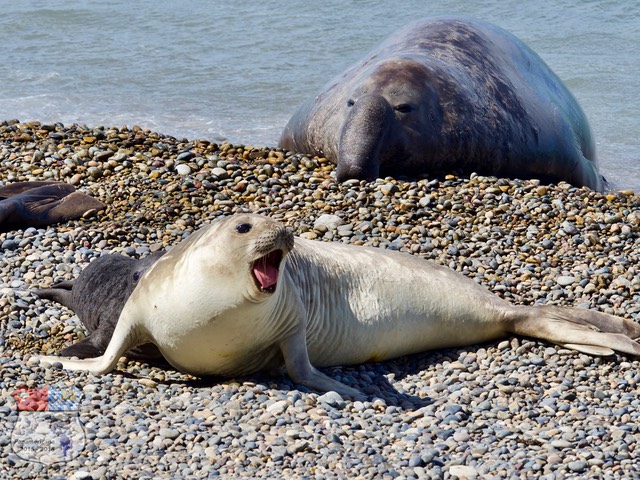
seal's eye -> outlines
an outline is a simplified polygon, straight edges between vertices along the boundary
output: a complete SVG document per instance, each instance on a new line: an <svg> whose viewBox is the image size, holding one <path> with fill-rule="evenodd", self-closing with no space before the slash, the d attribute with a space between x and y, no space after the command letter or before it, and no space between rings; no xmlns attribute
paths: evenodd
<svg viewBox="0 0 640 480"><path fill-rule="evenodd" d="M242 234L247 233L251 230L252 226L251 224L245 223L239 223L241 224L237 224L235 228L236 232Z"/></svg>
<svg viewBox="0 0 640 480"><path fill-rule="evenodd" d="M401 113L408 113L412 111L413 109L413 107L411 105L407 104L399 104L394 107L394 111L395 110Z"/></svg>
<svg viewBox="0 0 640 480"><path fill-rule="evenodd" d="M347 106L350 107L354 106L355 102L353 99L349 99L347 102Z"/></svg>
<svg viewBox="0 0 640 480"><path fill-rule="evenodd" d="M136 271L135 273L134 271L133 278L134 282L138 282L141 276L142 272L138 271Z"/></svg>

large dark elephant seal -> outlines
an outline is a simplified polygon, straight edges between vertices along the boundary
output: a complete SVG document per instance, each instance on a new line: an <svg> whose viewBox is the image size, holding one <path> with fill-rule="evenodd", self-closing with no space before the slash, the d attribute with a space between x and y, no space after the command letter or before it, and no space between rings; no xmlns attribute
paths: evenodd
<svg viewBox="0 0 640 480"><path fill-rule="evenodd" d="M189 374L237 376L284 365L294 382L322 391L332 390L354 398L362 398L360 392L321 373L315 367L377 361L432 349L468 345L496 339L512 333L542 339L590 354L607 355L617 351L640 356L640 344L631 339L640 337L640 324L596 311L549 306L514 306L496 296L472 280L446 268L409 254L373 248L296 239L290 230L275 220L252 214L229 216L199 231L167 253L145 272L125 305L105 354L94 359L70 359L52 356L39 358L44 362L60 362L64 368L104 373L111 371L122 354L133 346L152 341L171 365Z"/></svg>
<svg viewBox="0 0 640 480"><path fill-rule="evenodd" d="M603 180L596 167L595 149L587 119L573 95L537 54L510 33L486 22L460 17L437 17L416 22L395 33L365 58L328 83L319 95L307 102L293 115L282 134L280 144L285 149L324 156L336 164L338 181L352 178L369 180L383 176L415 176L428 173L471 172L517 178L536 178L550 182L564 181L598 190L603 190Z"/></svg>
<svg viewBox="0 0 640 480"><path fill-rule="evenodd" d="M77 191L74 186L66 183L53 181L32 181L30 182L18 182L0 187L0 233L31 227L41 227L76 219L95 213L105 208L105 205L93 197Z"/></svg>
<svg viewBox="0 0 640 480"><path fill-rule="evenodd" d="M105 352L124 306L144 272L166 252L157 252L138 260L119 254L104 255L91 262L75 280L62 282L46 289L40 289L33 292L40 298L52 300L73 310L90 335L61 351L61 355L70 357L87 358L100 356ZM127 356L131 358L154 359L161 356L156 346L148 343L126 351Z"/></svg>

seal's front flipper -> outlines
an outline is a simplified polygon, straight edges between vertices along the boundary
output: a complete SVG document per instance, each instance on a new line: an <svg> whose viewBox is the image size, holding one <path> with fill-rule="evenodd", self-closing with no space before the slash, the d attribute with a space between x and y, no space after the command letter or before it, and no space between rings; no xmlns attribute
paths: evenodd
<svg viewBox="0 0 640 480"><path fill-rule="evenodd" d="M129 350L125 354L128 359L141 360L146 361L150 361L159 360L164 358L157 346L152 343L145 343Z"/></svg>
<svg viewBox="0 0 640 480"><path fill-rule="evenodd" d="M109 337L105 345L92 335L64 349L60 352L60 356L65 357L76 357L80 359L99 357L104 354L106 345L108 345ZM161 353L155 345L151 343L147 343L131 349L124 353L128 359L143 360L158 360L163 358Z"/></svg>
<svg viewBox="0 0 640 480"><path fill-rule="evenodd" d="M319 371L311 365L308 355L306 344L306 339L304 334L295 334L284 339L280 343L280 348L283 354L288 374L294 382L322 392L334 391L345 397L351 398L353 400L365 400L366 396L359 391L331 378Z"/></svg>
<svg viewBox="0 0 640 480"><path fill-rule="evenodd" d="M40 363L46 362L51 364L60 363L64 369L80 371L88 371L97 374L103 374L112 371L120 358L128 349L147 342L147 340L142 338L132 327L132 317L127 315L126 308L119 319L115 329L104 354L94 358L86 358L82 359L53 356L36 356ZM92 336L86 338L92 338Z"/></svg>
<svg viewBox="0 0 640 480"><path fill-rule="evenodd" d="M118 358L116 358L112 366L110 361L104 356L82 359L53 356L34 356L41 363L39 364L48 363L52 365L59 363L64 369L74 371L85 371L97 374L103 374L112 371L117 362Z"/></svg>
<svg viewBox="0 0 640 480"><path fill-rule="evenodd" d="M96 344L93 336L89 336L78 342L64 349L59 354L64 357L76 357L80 359L93 358L103 355L105 350L104 346Z"/></svg>
<svg viewBox="0 0 640 480"><path fill-rule="evenodd" d="M592 355L612 355L615 351L640 357L640 344L636 341L640 336L640 326L632 321L597 311L575 308L552 306L536 306L514 308L514 319L511 332L517 334L541 339Z"/></svg>

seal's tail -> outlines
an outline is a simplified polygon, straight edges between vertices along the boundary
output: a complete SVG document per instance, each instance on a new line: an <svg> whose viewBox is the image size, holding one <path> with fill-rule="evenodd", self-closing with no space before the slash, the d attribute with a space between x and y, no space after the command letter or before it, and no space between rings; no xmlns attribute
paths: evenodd
<svg viewBox="0 0 640 480"><path fill-rule="evenodd" d="M616 351L640 357L640 344L636 340L640 338L640 325L632 321L604 313L586 309L554 306L535 306L533 307L518 307L514 312L514 319L510 331L516 334L545 340L574 350L593 355L611 355Z"/></svg>

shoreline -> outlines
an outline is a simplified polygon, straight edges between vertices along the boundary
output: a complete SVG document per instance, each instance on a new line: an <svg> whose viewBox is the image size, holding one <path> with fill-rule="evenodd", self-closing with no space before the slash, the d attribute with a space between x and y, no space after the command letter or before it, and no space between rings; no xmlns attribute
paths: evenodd
<svg viewBox="0 0 640 480"><path fill-rule="evenodd" d="M403 181L389 178L370 183L353 181L337 184L330 174L334 167L325 160L275 149L176 138L137 128L63 126L4 122L0 124L0 178L8 182L35 179L61 179L96 197L108 206L97 216L50 227L0 234L0 288L2 395L6 399L19 385L75 384L83 393L79 414L85 422L86 444L78 459L50 467L22 460L13 453L0 460L0 471L18 469L25 478L87 471L93 477L133 474L141 479L155 475L203 476L207 469L232 478L284 475L313 478L353 477L438 478L447 474L501 478L520 475L541 478L598 475L614 479L637 472L640 435L639 360L617 356L610 359L594 358L537 341L509 338L497 343L424 353L376 364L323 369L329 374L371 395L371 402L336 402L293 384L285 377L252 376L233 380L198 380L158 366L129 362L103 377L39 368L27 361L32 353L53 353L83 332L66 309L35 298L30 290L74 278L91 259L103 253L118 252L137 257L174 245L203 223L241 209L269 215L288 224L306 238L392 248L416 254L459 271L514 303L550 303L589 307L640 321L640 197L629 191L600 193L564 184L549 186L536 182L477 176ZM2 446L11 447L10 434L19 416L7 400L3 412ZM321 215L331 215L329 224L320 221Z"/></svg>

